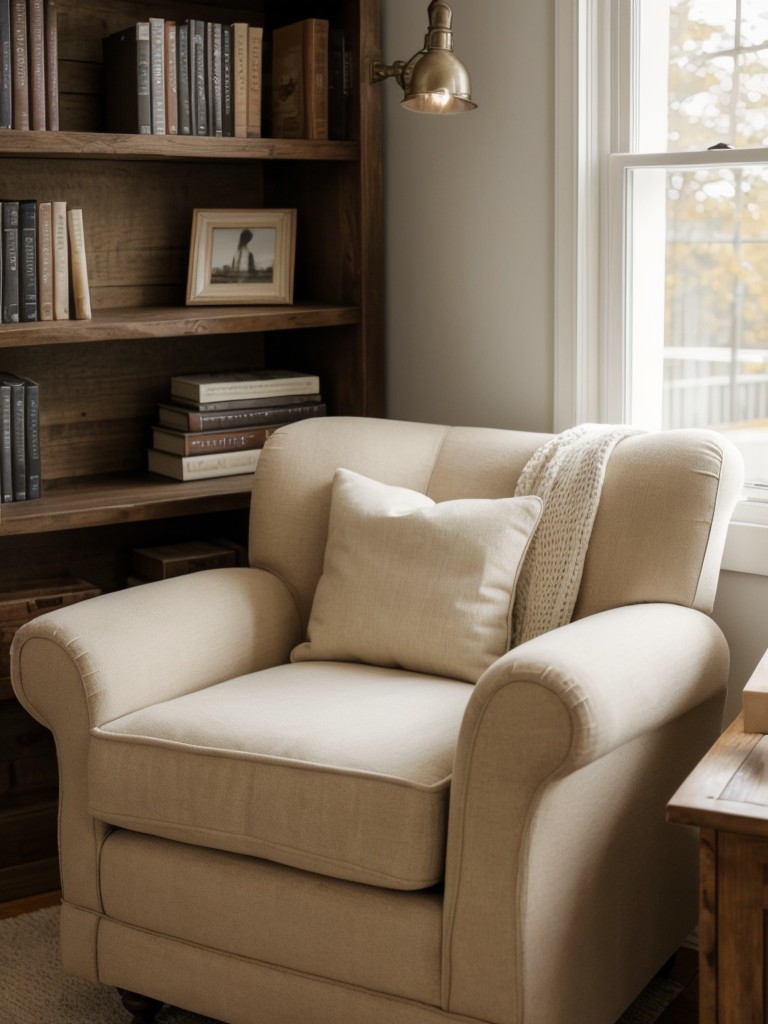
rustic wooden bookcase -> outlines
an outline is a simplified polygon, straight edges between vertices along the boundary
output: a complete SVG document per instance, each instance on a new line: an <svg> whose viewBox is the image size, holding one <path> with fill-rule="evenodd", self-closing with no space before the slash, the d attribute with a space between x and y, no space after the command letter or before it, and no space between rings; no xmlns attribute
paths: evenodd
<svg viewBox="0 0 768 1024"><path fill-rule="evenodd" d="M4 198L62 199L83 210L93 319L0 326L0 367L40 382L43 498L0 506L0 561L3 590L30 579L73 574L110 591L125 584L133 546L220 535L245 540L250 479L237 477L181 483L146 473L150 428L173 373L266 366L319 373L329 414L382 416L384 407L380 86L368 85L368 63L380 55L379 0L242 0L238 3L153 0L58 0L60 132L0 131ZM101 38L151 15L182 21L190 17L222 22L246 21L264 26L264 138L258 139L106 134ZM186 307L184 303L192 209L295 207L298 212L295 300L291 306ZM348 136L344 141L281 140L269 138L270 34L276 26L306 17L323 17L344 30L351 55L352 86ZM4 789L0 786L0 830L15 837L0 862L0 901L55 887L55 778L38 779L33 787L15 787L12 763ZM42 738L26 734L5 749L39 752Z"/></svg>

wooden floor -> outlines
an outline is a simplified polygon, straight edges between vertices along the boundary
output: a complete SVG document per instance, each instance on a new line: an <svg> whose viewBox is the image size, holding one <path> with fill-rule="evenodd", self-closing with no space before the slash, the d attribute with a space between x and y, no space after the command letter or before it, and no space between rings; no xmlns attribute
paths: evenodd
<svg viewBox="0 0 768 1024"><path fill-rule="evenodd" d="M693 949L684 946L678 952L666 972L666 976L685 986L683 990L657 1020L657 1024L698 1024L698 953ZM60 892L56 891L0 904L0 919L9 918L57 904L60 898Z"/></svg>

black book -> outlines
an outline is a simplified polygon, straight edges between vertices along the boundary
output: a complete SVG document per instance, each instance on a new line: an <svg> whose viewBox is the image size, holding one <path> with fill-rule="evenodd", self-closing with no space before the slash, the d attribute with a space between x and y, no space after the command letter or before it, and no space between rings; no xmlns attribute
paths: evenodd
<svg viewBox="0 0 768 1024"><path fill-rule="evenodd" d="M11 502L13 498L12 473L11 410L11 391L9 385L0 383L0 502Z"/></svg>
<svg viewBox="0 0 768 1024"><path fill-rule="evenodd" d="M178 100L178 131L180 135L190 135L192 130L190 84L189 71L189 54L190 24L188 20L177 25L177 78Z"/></svg>
<svg viewBox="0 0 768 1024"><path fill-rule="evenodd" d="M19 204L19 289L20 319L23 323L39 320L38 305L37 276L37 200L21 200Z"/></svg>
<svg viewBox="0 0 768 1024"><path fill-rule="evenodd" d="M3 270L2 281L2 323L19 323L19 202L14 200L2 201Z"/></svg>
<svg viewBox="0 0 768 1024"><path fill-rule="evenodd" d="M7 385L10 391L11 413L10 433L11 445L11 469L12 495L14 501L26 500L27 495L26 480L26 440L25 387L22 379L12 374L0 372L0 385Z"/></svg>
<svg viewBox="0 0 768 1024"><path fill-rule="evenodd" d="M112 34L103 40L105 87L108 132L132 134L151 134L150 55L149 22L141 22L125 30Z"/></svg>
<svg viewBox="0 0 768 1024"><path fill-rule="evenodd" d="M41 461L40 438L39 395L39 386L37 382L24 378L25 386L25 443L27 500L39 499L41 495Z"/></svg>
<svg viewBox="0 0 768 1024"><path fill-rule="evenodd" d="M231 25L226 24L221 26L222 46L222 134L226 137L234 136L233 79L233 34Z"/></svg>
<svg viewBox="0 0 768 1024"><path fill-rule="evenodd" d="M0 0L0 128L10 129L13 125L12 98L12 57L11 34L10 0Z"/></svg>

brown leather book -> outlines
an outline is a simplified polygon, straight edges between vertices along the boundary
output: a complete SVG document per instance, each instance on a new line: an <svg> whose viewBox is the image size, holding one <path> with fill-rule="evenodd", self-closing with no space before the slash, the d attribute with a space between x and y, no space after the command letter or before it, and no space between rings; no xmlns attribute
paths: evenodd
<svg viewBox="0 0 768 1024"><path fill-rule="evenodd" d="M12 81L13 99L13 128L25 130L30 128L29 90L28 55L28 28L26 0L11 0Z"/></svg>
<svg viewBox="0 0 768 1024"><path fill-rule="evenodd" d="M45 48L45 13L44 0L28 0L28 67L30 126L32 130L46 130L46 71Z"/></svg>

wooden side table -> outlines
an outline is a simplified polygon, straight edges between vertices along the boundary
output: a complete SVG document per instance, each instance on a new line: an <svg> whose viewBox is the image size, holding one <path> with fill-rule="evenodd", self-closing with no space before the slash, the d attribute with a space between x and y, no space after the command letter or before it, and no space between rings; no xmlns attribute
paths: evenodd
<svg viewBox="0 0 768 1024"><path fill-rule="evenodd" d="M667 820L700 828L700 893L699 914L700 1024L766 1024L768 1020L768 734L744 732L743 716L739 716L709 751L672 798L667 807ZM752 678L768 679L768 653Z"/></svg>

